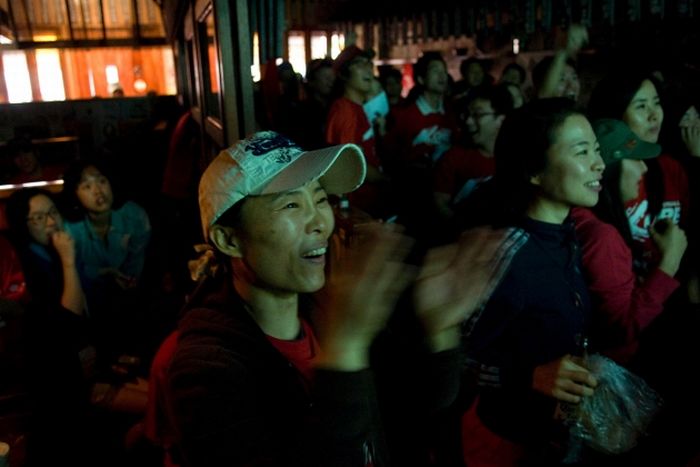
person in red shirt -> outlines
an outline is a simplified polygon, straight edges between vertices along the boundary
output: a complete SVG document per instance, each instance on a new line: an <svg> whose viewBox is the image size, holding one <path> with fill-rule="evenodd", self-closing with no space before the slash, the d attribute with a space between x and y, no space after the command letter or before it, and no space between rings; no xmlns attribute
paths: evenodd
<svg viewBox="0 0 700 467"><path fill-rule="evenodd" d="M450 220L454 215L452 206L464 199L482 182L494 175L495 165L493 154L495 142L502 123L506 115L512 108L512 100L506 88L488 86L475 90L466 104L466 111L462 116L470 140L456 145L446 153L436 166L433 177L433 196L439 215Z"/></svg>
<svg viewBox="0 0 700 467"><path fill-rule="evenodd" d="M333 67L336 74L335 94L339 96L330 106L326 128L326 142L330 145L352 143L361 147L367 166L366 184L348 196L352 204L375 217L382 217L386 214L385 210L386 197L383 193L388 179L384 174L382 165L377 154L374 130L368 119L362 106L373 85L372 63L366 52L352 44L343 50L335 60Z"/></svg>
<svg viewBox="0 0 700 467"><path fill-rule="evenodd" d="M606 164L602 186L601 201L591 210L576 208L572 214L582 247L584 271L591 294L594 307L593 344L620 363L628 363L638 348L640 333L664 310L664 303L680 284L673 276L677 273L687 245L685 233L677 225L670 223L664 225L665 229L651 229L652 238L660 252L661 258L657 267L644 277L639 277L634 273L632 252L633 242L629 226L624 213L624 204L639 197L639 187L647 168L645 160L657 157L661 150L660 146L640 140L623 121L604 118L593 123L600 146L601 154Z"/></svg>

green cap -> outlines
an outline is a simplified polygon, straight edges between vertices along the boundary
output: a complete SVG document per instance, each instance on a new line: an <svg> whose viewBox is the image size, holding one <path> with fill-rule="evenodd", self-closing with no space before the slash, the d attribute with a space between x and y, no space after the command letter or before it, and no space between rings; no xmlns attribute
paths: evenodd
<svg viewBox="0 0 700 467"><path fill-rule="evenodd" d="M657 157L661 152L661 146L657 144L643 141L631 130L627 124L622 121L614 119L601 119L593 122L592 126L596 135L600 145L601 155L606 165L612 164L625 159L643 160Z"/></svg>

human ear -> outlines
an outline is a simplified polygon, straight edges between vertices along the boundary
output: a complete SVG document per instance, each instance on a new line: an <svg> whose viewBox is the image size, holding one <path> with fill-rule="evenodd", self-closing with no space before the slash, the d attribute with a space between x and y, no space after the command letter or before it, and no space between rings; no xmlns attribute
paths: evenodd
<svg viewBox="0 0 700 467"><path fill-rule="evenodd" d="M235 233L235 230L231 227L215 224L210 228L209 237L210 240L218 250L228 256L236 258L242 257L242 252L240 247L240 243Z"/></svg>

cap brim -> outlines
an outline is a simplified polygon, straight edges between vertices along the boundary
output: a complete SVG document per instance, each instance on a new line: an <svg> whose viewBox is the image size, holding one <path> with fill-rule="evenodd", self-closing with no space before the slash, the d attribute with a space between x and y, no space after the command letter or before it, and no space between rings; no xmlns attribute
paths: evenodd
<svg viewBox="0 0 700 467"><path fill-rule="evenodd" d="M318 180L328 194L340 194L350 192L356 189L363 183L366 173L366 164L365 159L360 148L353 144L346 144L306 152L300 156L286 168L277 175L261 190L261 194L270 194L284 192L298 188L311 181Z"/></svg>
<svg viewBox="0 0 700 467"><path fill-rule="evenodd" d="M661 154L662 150L661 146L657 144L639 140L635 148L627 157L629 159L642 160L656 158Z"/></svg>

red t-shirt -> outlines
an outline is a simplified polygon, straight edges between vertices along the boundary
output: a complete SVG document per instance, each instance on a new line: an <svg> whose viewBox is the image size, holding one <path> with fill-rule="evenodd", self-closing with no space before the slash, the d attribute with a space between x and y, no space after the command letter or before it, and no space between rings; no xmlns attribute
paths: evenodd
<svg viewBox="0 0 700 467"><path fill-rule="evenodd" d="M495 170L495 158L486 156L478 149L469 149L459 146L455 146L446 153L438 163L435 169L433 179L435 192L449 194L452 199L466 197L480 182L494 174Z"/></svg>
<svg viewBox="0 0 700 467"><path fill-rule="evenodd" d="M369 122L362 106L344 97L335 100L331 106L328 114L328 118L326 126L326 140L330 145L334 145L350 143L356 144L362 148L367 164L380 169L381 165L376 152L374 132Z"/></svg>
<svg viewBox="0 0 700 467"><path fill-rule="evenodd" d="M318 345L312 327L304 320L302 320L302 336L298 339L290 341L278 339L271 336L266 336L269 341L297 370L307 391L310 389L314 374L313 363L318 351Z"/></svg>
<svg viewBox="0 0 700 467"><path fill-rule="evenodd" d="M649 234L649 229L657 220L666 219L671 219L673 223L682 226L687 220L689 205L689 193L687 176L682 166L674 159L668 155L664 154L657 159L663 175L664 192L661 211L656 218L652 219L648 209L647 191L644 178L640 183L638 198L624 204L633 239L638 244L641 256L635 258L635 265L639 271L645 272L657 265L660 259L659 253Z"/></svg>
<svg viewBox="0 0 700 467"><path fill-rule="evenodd" d="M442 157L450 149L453 136L456 130L456 124L451 112L443 108L436 111L430 108L421 95L416 102L405 106L396 106L392 108L390 119L393 123L386 140L385 146L394 159L403 164L424 164L431 166Z"/></svg>

